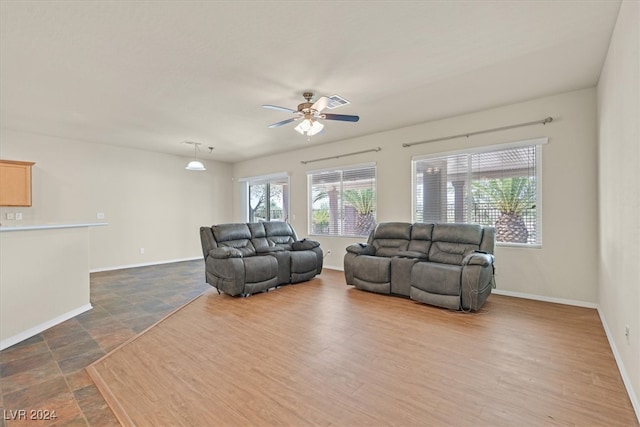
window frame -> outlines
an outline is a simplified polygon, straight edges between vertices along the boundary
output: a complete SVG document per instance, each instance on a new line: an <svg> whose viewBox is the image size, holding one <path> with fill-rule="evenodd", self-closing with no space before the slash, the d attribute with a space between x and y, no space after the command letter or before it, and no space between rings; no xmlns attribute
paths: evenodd
<svg viewBox="0 0 640 427"><path fill-rule="evenodd" d="M368 237L369 232L365 235L349 234L344 234L344 200L340 197L340 215L339 230L338 234L326 234L314 232L313 227L313 176L323 173L341 172L340 185L340 192L343 192L344 173L364 169L373 168L373 190L375 199L373 217L375 225L377 221L378 193L377 186L378 182L377 173L377 166L376 162L364 163L340 166L311 170L306 171L307 177L307 208L308 212L307 219L307 229L308 235L313 236L332 238L359 238Z"/></svg>
<svg viewBox="0 0 640 427"><path fill-rule="evenodd" d="M276 181L282 181L286 180L287 195L282 197L286 200L286 206L282 206L288 215L284 218L284 222L290 223L291 202L290 197L291 192L290 189L290 175L285 172L273 174L241 178L237 180L241 185L241 206L243 221L249 222L249 188L251 185L270 184Z"/></svg>
<svg viewBox="0 0 640 427"><path fill-rule="evenodd" d="M538 146L535 162L536 174L536 243L526 243L496 242L496 246L529 248L536 249L542 249L542 243L543 228L542 220L543 204L542 191L543 182L542 165L542 147L549 142L548 137L537 138L465 149L454 150L423 155L413 156L411 160L411 183L412 187L411 210L412 222L416 222L417 194L416 175L418 162L425 160L440 158L459 155L472 155L534 146ZM470 191L465 200L465 208L468 214L471 203ZM469 174L471 174L470 160L468 166ZM470 223L467 218L466 223Z"/></svg>

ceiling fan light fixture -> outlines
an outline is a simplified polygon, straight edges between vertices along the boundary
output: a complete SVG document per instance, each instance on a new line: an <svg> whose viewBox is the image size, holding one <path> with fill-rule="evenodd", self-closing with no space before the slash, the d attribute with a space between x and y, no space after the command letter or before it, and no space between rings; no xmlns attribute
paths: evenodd
<svg viewBox="0 0 640 427"><path fill-rule="evenodd" d="M358 122L359 116L352 115L332 114L320 113L333 102L343 105L350 103L346 99L336 96L330 98L323 96L316 101L312 103L313 92L304 92L303 96L307 102L298 105L296 110L269 104L263 104L263 107L271 109L293 113L293 117L273 124L267 127L274 128L302 119L294 129L296 131L302 135L306 135L309 138L323 131L324 125L318 120L332 120L350 122ZM333 108L340 105L336 104Z"/></svg>
<svg viewBox="0 0 640 427"><path fill-rule="evenodd" d="M307 132L308 137L309 136L312 136L317 134L323 130L324 126L323 124L318 121L314 121L311 127Z"/></svg>
<svg viewBox="0 0 640 427"><path fill-rule="evenodd" d="M312 136L317 134L323 130L324 125L318 121L310 119L305 119L300 123L294 129L298 132L303 135Z"/></svg>
<svg viewBox="0 0 640 427"><path fill-rule="evenodd" d="M297 125L294 129L298 132L303 135L309 131L312 127L312 124L310 120L305 118L304 120Z"/></svg>

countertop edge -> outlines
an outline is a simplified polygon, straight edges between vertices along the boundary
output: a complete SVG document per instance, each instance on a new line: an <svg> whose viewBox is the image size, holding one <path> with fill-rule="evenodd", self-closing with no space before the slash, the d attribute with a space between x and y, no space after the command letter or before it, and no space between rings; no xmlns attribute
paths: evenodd
<svg viewBox="0 0 640 427"><path fill-rule="evenodd" d="M71 223L49 224L41 224L14 226L0 226L0 232L26 231L33 230L62 229L67 228L89 227L100 226L105 226L109 224L105 222L86 222L84 223Z"/></svg>

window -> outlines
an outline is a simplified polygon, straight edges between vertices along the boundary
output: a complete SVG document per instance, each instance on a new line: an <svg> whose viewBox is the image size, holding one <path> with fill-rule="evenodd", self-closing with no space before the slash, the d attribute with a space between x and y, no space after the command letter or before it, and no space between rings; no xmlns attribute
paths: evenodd
<svg viewBox="0 0 640 427"><path fill-rule="evenodd" d="M375 164L371 164L339 169L334 169L308 172L310 203L309 233L313 235L344 236L368 236L375 225L376 207L376 169Z"/></svg>
<svg viewBox="0 0 640 427"><path fill-rule="evenodd" d="M481 151L458 152L447 155L431 156L413 160L414 194L414 222L466 222L492 226L496 226L496 242L505 244L541 245L541 221L540 198L541 191L540 170L540 159L541 145L548 141L545 138L486 148Z"/></svg>
<svg viewBox="0 0 640 427"><path fill-rule="evenodd" d="M240 181L245 183L243 190L244 209L246 214L246 221L251 222L274 221L289 221L289 179L286 174L248 178Z"/></svg>

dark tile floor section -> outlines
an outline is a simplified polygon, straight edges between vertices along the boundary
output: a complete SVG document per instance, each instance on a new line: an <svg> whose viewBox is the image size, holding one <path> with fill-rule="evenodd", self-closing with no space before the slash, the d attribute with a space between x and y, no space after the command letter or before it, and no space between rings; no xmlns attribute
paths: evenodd
<svg viewBox="0 0 640 427"><path fill-rule="evenodd" d="M27 426L119 426L118 422L88 375L84 368L211 287L205 283L203 261L192 261L96 273L91 274L91 302L93 309L0 352L0 427ZM46 417L48 411L55 411L55 419L39 421L33 421L31 415Z"/></svg>

